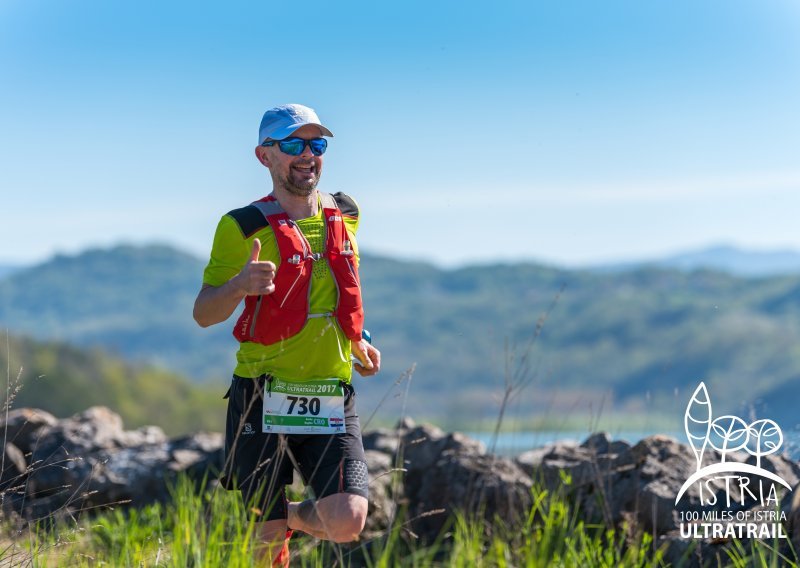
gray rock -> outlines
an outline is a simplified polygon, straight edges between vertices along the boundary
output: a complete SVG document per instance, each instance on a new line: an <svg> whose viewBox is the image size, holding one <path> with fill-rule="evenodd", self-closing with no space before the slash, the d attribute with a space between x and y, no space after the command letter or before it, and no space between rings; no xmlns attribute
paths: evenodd
<svg viewBox="0 0 800 568"><path fill-rule="evenodd" d="M26 517L38 517L57 510L78 511L101 506L129 503L138 505L170 499L168 485L182 472L199 481L209 474L212 478L221 470L223 458L223 435L214 433L199 433L169 441L160 428L150 426L131 431L124 430L121 417L104 407L94 407L82 413L43 427L40 443L34 447L29 478L26 484Z"/></svg>
<svg viewBox="0 0 800 568"><path fill-rule="evenodd" d="M437 427L429 425L423 425L414 427L403 432L398 452L402 453L403 462L405 467L415 470L426 470L432 467L445 451L469 456L484 455L486 451L484 444L468 437L461 433L455 433L447 434Z"/></svg>
<svg viewBox="0 0 800 568"><path fill-rule="evenodd" d="M611 438L607 432L598 432L591 435L579 446L592 451L597 454L606 454L612 442Z"/></svg>
<svg viewBox="0 0 800 568"><path fill-rule="evenodd" d="M777 475L787 482L791 486L795 486L800 480L800 465L792 461L784 455L769 455L760 457L760 467ZM748 464L756 466L758 461L755 456L747 454L743 461Z"/></svg>
<svg viewBox="0 0 800 568"><path fill-rule="evenodd" d="M432 468L422 471L410 468L406 482L405 496L408 500L411 530L426 541L432 541L441 531L450 515L458 511L471 515L478 515L487 520L489 525L498 517L508 526L518 525L527 514L532 504L531 490L532 481L515 463L508 459L484 454L463 454L456 452L443 452Z"/></svg>
<svg viewBox="0 0 800 568"><path fill-rule="evenodd" d="M369 475L369 513L365 529L365 538L369 538L384 531L389 527L397 512L397 501L401 494L403 472L395 468L390 455L373 450L365 450Z"/></svg>
<svg viewBox="0 0 800 568"><path fill-rule="evenodd" d="M128 447L149 443L165 442L166 437L159 427L151 426L134 431L124 431L121 416L106 407L97 406L51 425L41 430L41 440L33 452L33 461L46 461L50 459L61 459L66 456L83 455L88 452Z"/></svg>
<svg viewBox="0 0 800 568"><path fill-rule="evenodd" d="M460 433L447 434L440 429L429 425L407 427L403 432L398 453L405 469L403 496L408 503L411 530L424 539L431 540L438 535L449 514L457 510L474 512L479 511L488 519L494 519L494 514L510 521L517 517L519 511L526 511L526 503L530 503L531 479L511 460L488 455L483 444Z"/></svg>
<svg viewBox="0 0 800 568"><path fill-rule="evenodd" d="M697 470L696 458L688 447L667 436L655 435L644 439L631 448L628 454L620 454L616 462L617 466L616 473L609 484L609 509L615 522L623 511L633 512L640 527L657 536L677 529L680 512L698 509L701 504L701 496L697 485L690 487L676 506L675 500L680 489L688 478ZM717 503L715 507L705 506L706 510L722 508L721 496L724 486L720 481L711 484ZM709 454L705 458L709 464L715 457ZM704 499L709 500L713 494L707 494Z"/></svg>
<svg viewBox="0 0 800 568"><path fill-rule="evenodd" d="M591 435L580 445L594 452L599 455L618 455L625 452L631 448L631 444L622 440L613 441L607 432L600 432Z"/></svg>
<svg viewBox="0 0 800 568"><path fill-rule="evenodd" d="M217 433L198 432L191 435L176 439L168 443L167 448L170 453L169 470L177 472L186 472L192 479L200 479L204 474L208 473L215 478L222 469L224 460L224 435Z"/></svg>
<svg viewBox="0 0 800 568"><path fill-rule="evenodd" d="M81 508L128 503L139 506L156 501L164 502L168 499L167 482L175 478L167 445L163 443L103 451L94 458L87 459L93 464L93 476L85 482L85 489L80 496L82 500L77 503Z"/></svg>
<svg viewBox="0 0 800 568"><path fill-rule="evenodd" d="M26 455L31 453L38 442L40 428L47 426L54 426L58 420L51 414L42 410L31 408L20 408L9 411L7 416L3 414L0 423L0 430L3 434L6 443L12 443Z"/></svg>
<svg viewBox="0 0 800 568"><path fill-rule="evenodd" d="M555 445L543 457L538 467L531 470L531 477L545 488L551 490L561 486L569 480L572 485L579 486L589 483L597 479L596 454L589 449L580 446L564 445Z"/></svg>
<svg viewBox="0 0 800 568"><path fill-rule="evenodd" d="M399 432L383 428L363 433L362 439L365 450L373 450L389 454L395 454L399 446L400 438Z"/></svg>
<svg viewBox="0 0 800 568"><path fill-rule="evenodd" d="M0 473L0 493L17 490L24 482L27 472L27 463L21 450L11 443L7 443L4 450L4 454L2 458L2 470Z"/></svg>
<svg viewBox="0 0 800 568"><path fill-rule="evenodd" d="M130 447L142 445L162 443L167 441L167 436L159 426L145 426L133 431L125 431L119 439L123 447Z"/></svg>
<svg viewBox="0 0 800 568"><path fill-rule="evenodd" d="M396 425L395 429L398 431L406 431L415 428L417 425L413 418L405 416L400 419Z"/></svg>
<svg viewBox="0 0 800 568"><path fill-rule="evenodd" d="M545 446L524 452L515 458L515 461L520 468L526 473L531 476L540 469L546 456L553 450L554 446L553 443Z"/></svg>
<svg viewBox="0 0 800 568"><path fill-rule="evenodd" d="M699 506L700 496L696 487L690 489L677 507L674 502L678 492L685 481L696 469L696 460L689 449L672 438L661 436L652 436L631 447L628 443L611 441L608 435L601 433L590 437L580 445L559 443L526 453L519 457L517 462L532 479L551 492L557 492L575 503L580 508L582 517L588 522L604 522L610 526L618 525L628 518L634 519L638 525L654 534L663 534L676 529L679 512ZM718 484L713 486L716 494L724 488Z"/></svg>

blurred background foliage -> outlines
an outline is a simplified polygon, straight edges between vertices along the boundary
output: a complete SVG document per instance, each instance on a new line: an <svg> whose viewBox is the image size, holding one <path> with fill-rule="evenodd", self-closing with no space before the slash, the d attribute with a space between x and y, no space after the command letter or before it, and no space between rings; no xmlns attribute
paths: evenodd
<svg viewBox="0 0 800 568"><path fill-rule="evenodd" d="M174 372L142 364L132 364L110 355L99 348L81 349L62 343L52 342L39 342L26 338L6 337L4 348L0 352L0 362L10 378L4 399L11 400L11 408L32 407L44 409L59 417L66 417L95 405L109 406L122 416L126 429L146 425L158 425L172 436L200 430L220 431L224 422L224 389L207 385L197 386Z"/></svg>
<svg viewBox="0 0 800 568"><path fill-rule="evenodd" d="M528 427L545 414L551 423L568 414L615 413L627 420L662 413L679 423L686 401L699 381L706 381L718 410L755 413L793 424L798 421L794 402L800 394L800 277L793 274L743 277L717 270L640 265L572 270L530 263L483 265L451 269L364 254L361 269L368 326L383 353L384 371L372 381L357 379L363 415L371 412L404 371L417 364L407 404L410 413L448 426L468 429L496 417L505 378L526 352L531 386L515 395L511 412ZM13 339L1 356L11 355L11 379L22 366L25 385L17 401L63 414L84 409L88 404L107 403L136 425L151 420L175 431L201 426L222 429L222 400L233 367L236 343L230 334L232 321L203 330L192 321L192 305L201 282L204 261L168 246L120 246L68 256L60 255L43 264L18 270L0 279L0 323L11 334L54 343L38 344L29 339ZM395 421L399 402L391 395L379 411L384 421Z"/></svg>

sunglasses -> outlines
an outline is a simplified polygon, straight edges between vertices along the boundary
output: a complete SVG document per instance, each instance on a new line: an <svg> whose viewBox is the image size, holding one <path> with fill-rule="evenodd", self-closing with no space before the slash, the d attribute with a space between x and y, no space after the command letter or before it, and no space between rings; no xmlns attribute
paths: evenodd
<svg viewBox="0 0 800 568"><path fill-rule="evenodd" d="M304 152L306 145L310 147L311 151L314 156L320 156L325 153L327 146L327 140L324 138L316 138L308 140L296 137L290 137L279 141L271 140L265 141L261 146L273 146L277 143L282 153L296 157Z"/></svg>

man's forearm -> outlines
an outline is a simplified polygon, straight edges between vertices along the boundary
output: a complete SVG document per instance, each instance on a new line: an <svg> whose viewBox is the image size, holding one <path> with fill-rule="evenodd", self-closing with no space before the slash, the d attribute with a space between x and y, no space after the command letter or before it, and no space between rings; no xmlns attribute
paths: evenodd
<svg viewBox="0 0 800 568"><path fill-rule="evenodd" d="M227 320L237 307L246 294L245 290L239 285L239 274L224 284L218 287L204 285L196 299L193 312L194 320L202 327L207 327Z"/></svg>

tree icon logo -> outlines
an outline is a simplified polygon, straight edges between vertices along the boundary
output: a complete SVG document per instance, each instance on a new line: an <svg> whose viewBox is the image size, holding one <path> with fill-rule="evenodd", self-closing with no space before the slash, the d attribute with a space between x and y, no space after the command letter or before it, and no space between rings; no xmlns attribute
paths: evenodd
<svg viewBox="0 0 800 568"><path fill-rule="evenodd" d="M710 398L705 384L701 382L693 394L687 406L684 419L685 429L688 441L697 461L697 470L682 486L675 500L676 506L687 489L697 482L719 474L740 474L744 477L755 475L763 477L782 485L791 491L791 486L776 474L761 467L762 458L777 452L783 444L783 432L774 421L767 419L756 420L749 424L739 416L729 415L713 418ZM730 454L738 451L744 451L755 457L755 465L729 460ZM719 463L713 463L704 467L703 458L709 446L721 455Z"/></svg>

